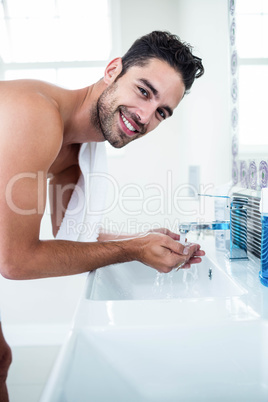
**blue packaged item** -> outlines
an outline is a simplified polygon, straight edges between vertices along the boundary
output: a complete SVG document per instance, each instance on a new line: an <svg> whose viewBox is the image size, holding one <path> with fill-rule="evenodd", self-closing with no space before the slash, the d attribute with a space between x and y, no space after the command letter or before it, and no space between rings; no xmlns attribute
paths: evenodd
<svg viewBox="0 0 268 402"><path fill-rule="evenodd" d="M263 188L261 192L261 196L260 209L262 226L261 245L261 269L259 273L260 280L263 285L268 286L268 188Z"/></svg>

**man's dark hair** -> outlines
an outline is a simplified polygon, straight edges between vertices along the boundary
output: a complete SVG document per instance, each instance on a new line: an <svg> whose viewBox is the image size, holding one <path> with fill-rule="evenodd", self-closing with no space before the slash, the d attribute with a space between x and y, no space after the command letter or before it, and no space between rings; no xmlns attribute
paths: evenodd
<svg viewBox="0 0 268 402"><path fill-rule="evenodd" d="M159 59L166 62L178 72L181 76L185 86L185 92L189 91L195 79L198 78L204 74L204 68L202 64L202 60L192 54L192 47L188 44L182 42L179 37L166 31L154 31L137 39L122 58L123 69L118 78L125 74L128 69L133 66L145 66L152 59Z"/></svg>

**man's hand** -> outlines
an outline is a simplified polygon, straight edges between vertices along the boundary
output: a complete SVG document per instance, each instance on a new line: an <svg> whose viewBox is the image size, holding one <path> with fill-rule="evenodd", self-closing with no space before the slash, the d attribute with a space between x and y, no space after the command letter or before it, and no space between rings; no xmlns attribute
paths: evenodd
<svg viewBox="0 0 268 402"><path fill-rule="evenodd" d="M196 244L192 244L185 246L171 237L176 235L170 232L173 235L158 233L149 233L136 239L140 244L138 250L138 256L137 260L156 269L160 272L168 273L175 268L189 268L192 264L201 263L201 257L205 255L204 251L200 250L200 245Z"/></svg>
<svg viewBox="0 0 268 402"><path fill-rule="evenodd" d="M158 271L167 273L176 268L190 268L191 264L201 263L201 258L206 253L200 249L200 245L192 243L185 246L178 242L181 236L165 228L159 228L142 233L131 235L127 234L123 235L119 235L112 233L101 232L99 235L98 240L100 242L124 240L129 240L127 249L129 253L129 246L131 256L130 261L133 259L141 262L158 270ZM133 252L134 250L135 255L133 255L132 248L134 244Z"/></svg>

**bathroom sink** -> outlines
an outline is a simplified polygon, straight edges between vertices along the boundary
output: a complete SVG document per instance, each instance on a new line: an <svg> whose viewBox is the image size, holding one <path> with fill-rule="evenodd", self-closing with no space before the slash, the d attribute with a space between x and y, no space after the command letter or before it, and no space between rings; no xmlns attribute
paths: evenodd
<svg viewBox="0 0 268 402"><path fill-rule="evenodd" d="M113 401L120 402L175 402L180 401L187 402L238 402L263 402L268 400L268 322L263 320L253 321L233 321L207 325L197 325L191 322L186 325L159 327L142 326L138 327L85 327L73 332L54 369L51 379L48 383L41 402L72 402L76 400L80 402L96 401L101 402Z"/></svg>
<svg viewBox="0 0 268 402"><path fill-rule="evenodd" d="M213 263L209 258L205 256L200 264L192 265L190 269L186 269L174 270L168 274L158 273L156 270L136 261L111 266L99 269L89 275L86 298L90 300L137 300L160 299L196 298L217 297L229 297L242 295L246 291L239 286L218 266Z"/></svg>
<svg viewBox="0 0 268 402"><path fill-rule="evenodd" d="M115 402L216 402L268 402L268 319L268 303L266 290L259 283L258 276L259 266L257 261L229 262L222 253L211 252L209 257L205 256L200 264L193 265L190 269L173 271L169 274L160 274L154 269L137 262L119 264L99 269L88 275L86 285L77 309L72 328L52 371L40 402L89 402Z"/></svg>

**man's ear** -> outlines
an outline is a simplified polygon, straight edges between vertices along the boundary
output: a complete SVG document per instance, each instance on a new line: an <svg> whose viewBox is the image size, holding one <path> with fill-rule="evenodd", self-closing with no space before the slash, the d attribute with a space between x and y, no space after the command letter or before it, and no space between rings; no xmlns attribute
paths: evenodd
<svg viewBox="0 0 268 402"><path fill-rule="evenodd" d="M120 57L113 59L107 66L104 73L104 82L108 85L109 85L113 82L114 82L118 75L121 73L122 69L122 58Z"/></svg>

